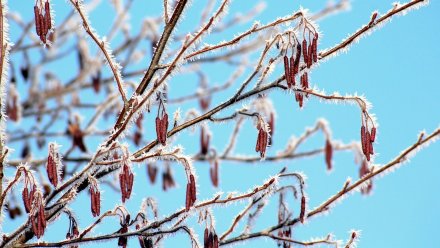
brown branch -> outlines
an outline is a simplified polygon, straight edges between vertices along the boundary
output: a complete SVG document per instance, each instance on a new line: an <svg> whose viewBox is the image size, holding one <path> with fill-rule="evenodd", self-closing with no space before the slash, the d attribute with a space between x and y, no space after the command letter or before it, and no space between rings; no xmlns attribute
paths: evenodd
<svg viewBox="0 0 440 248"><path fill-rule="evenodd" d="M392 17L397 14L399 14L417 5L417 4L429 2L426 0L413 0L406 3L400 5L395 8L390 9L387 13L383 15L375 21L371 23L366 24L353 34L348 37L344 41L330 49L322 51L318 55L319 59L321 59L337 53L339 51L349 46L350 45L369 31L374 30L374 28L386 22Z"/></svg>
<svg viewBox="0 0 440 248"><path fill-rule="evenodd" d="M121 95L122 99L124 103L127 103L127 100L123 86L123 84L119 70L115 64L114 63L112 56L105 46L104 41L101 41L91 28L85 15L83 12L80 2L82 0L70 0L70 1L75 8L79 14L83 22L83 26L85 30L98 46L106 58L107 62L110 67L118 86L119 91Z"/></svg>
<svg viewBox="0 0 440 248"><path fill-rule="evenodd" d="M170 19L167 23L165 27L162 35L160 39L155 52L148 69L136 90L137 95L141 95L145 91L149 84L153 76L156 71L164 50L173 31L177 23L181 16L184 9L187 4L188 0L179 0Z"/></svg>

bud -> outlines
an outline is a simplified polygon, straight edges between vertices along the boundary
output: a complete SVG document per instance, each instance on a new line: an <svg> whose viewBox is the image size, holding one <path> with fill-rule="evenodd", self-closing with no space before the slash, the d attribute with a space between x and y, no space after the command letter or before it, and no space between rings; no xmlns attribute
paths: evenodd
<svg viewBox="0 0 440 248"><path fill-rule="evenodd" d="M99 93L100 92L101 84L101 70L98 70L97 74L96 75L92 77L92 85L95 92L95 93Z"/></svg>
<svg viewBox="0 0 440 248"><path fill-rule="evenodd" d="M25 81L27 81L29 77L29 65L25 65L21 67L20 70L22 76Z"/></svg>
<svg viewBox="0 0 440 248"><path fill-rule="evenodd" d="M68 127L67 131L68 133L72 138L73 147L77 147L83 152L87 152L87 149L84 143L83 136L84 138L84 134L83 132L80 128L78 119L74 120L76 121L69 121L68 123Z"/></svg>
<svg viewBox="0 0 440 248"><path fill-rule="evenodd" d="M166 191L166 190L175 186L175 183L170 166L168 164L166 168L167 169L163 172L162 176L163 182L163 190Z"/></svg>
<svg viewBox="0 0 440 248"><path fill-rule="evenodd" d="M156 179L157 173L158 170L156 165L152 163L149 163L147 166L147 172L149 179L152 184L154 184Z"/></svg>
<svg viewBox="0 0 440 248"><path fill-rule="evenodd" d="M137 146L139 146L141 142L142 138L142 133L138 130L137 129L133 135L133 143Z"/></svg>
<svg viewBox="0 0 440 248"><path fill-rule="evenodd" d="M205 126L202 126L201 130L200 143L201 147L201 151L200 153L205 156L206 156L209 150L210 136L210 134L204 129L206 129Z"/></svg>

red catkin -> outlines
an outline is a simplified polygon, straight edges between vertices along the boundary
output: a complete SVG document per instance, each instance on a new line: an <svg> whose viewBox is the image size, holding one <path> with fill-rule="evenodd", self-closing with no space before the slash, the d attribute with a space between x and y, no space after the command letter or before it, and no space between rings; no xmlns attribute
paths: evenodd
<svg viewBox="0 0 440 248"><path fill-rule="evenodd" d="M291 80L289 66L289 60L286 54L284 57L284 70L286 82L287 82L287 85L290 89L291 85Z"/></svg>
<svg viewBox="0 0 440 248"><path fill-rule="evenodd" d="M190 176L191 190L191 197L192 195L191 202L191 206L195 203L196 199L196 185L194 175L191 174Z"/></svg>
<svg viewBox="0 0 440 248"><path fill-rule="evenodd" d="M47 27L49 31L52 27L51 21L50 6L49 1L46 1L45 4L45 18L47 23Z"/></svg>
<svg viewBox="0 0 440 248"><path fill-rule="evenodd" d="M219 246L219 242L217 234L214 234L213 241L213 248L218 248Z"/></svg>
<svg viewBox="0 0 440 248"><path fill-rule="evenodd" d="M262 159L265 155L266 149L267 148L268 136L267 132L261 127L259 127L259 131L257 141L256 148L256 152L260 152L260 156Z"/></svg>
<svg viewBox="0 0 440 248"><path fill-rule="evenodd" d="M366 153L366 129L364 125L362 125L361 128L361 138L362 150L365 155Z"/></svg>
<svg viewBox="0 0 440 248"><path fill-rule="evenodd" d="M39 16L39 21L41 29L40 34L40 39L45 45L46 41L46 28L44 18L42 14L41 13L40 11Z"/></svg>
<svg viewBox="0 0 440 248"><path fill-rule="evenodd" d="M308 52L307 50L308 48L306 39L304 37L304 40L302 42L303 58L305 64L306 63L307 65L308 57Z"/></svg>
<svg viewBox="0 0 440 248"><path fill-rule="evenodd" d="M185 200L186 204L185 207L186 211L190 211L189 210L191 206L191 187L190 183L187 183L186 194L186 202Z"/></svg>
<svg viewBox="0 0 440 248"><path fill-rule="evenodd" d="M294 69L296 75L299 71L299 67L301 55L301 44L298 43L296 47L296 56L295 58Z"/></svg>
<svg viewBox="0 0 440 248"><path fill-rule="evenodd" d="M208 248L213 248L213 245L214 237L212 232L211 231L208 237Z"/></svg>
<svg viewBox="0 0 440 248"><path fill-rule="evenodd" d="M259 131L257 138L255 151L258 152L262 149L259 148L261 147L260 142L261 138L260 137L262 134L260 130Z"/></svg>
<svg viewBox="0 0 440 248"><path fill-rule="evenodd" d="M301 201L300 215L299 219L300 218L301 223L304 223L305 222L305 218L306 204L306 200L305 196L302 196Z"/></svg>
<svg viewBox="0 0 440 248"><path fill-rule="evenodd" d="M210 171L210 178L212 183L214 187L218 187L219 178L218 177L218 160L216 159L211 166Z"/></svg>
<svg viewBox="0 0 440 248"><path fill-rule="evenodd" d="M333 151L333 147L329 139L326 140L325 151L325 159L327 167L327 171L328 170L330 171L332 168L332 161Z"/></svg>
<svg viewBox="0 0 440 248"><path fill-rule="evenodd" d="M100 192L96 185L92 184L91 183L89 191L90 189L91 205L91 209L93 217L96 217L100 215Z"/></svg>
<svg viewBox="0 0 440 248"><path fill-rule="evenodd" d="M208 228L205 228L204 233L204 248L208 247L209 237L209 233Z"/></svg>
<svg viewBox="0 0 440 248"><path fill-rule="evenodd" d="M30 209L29 198L29 191L27 187L25 187L22 192L22 197L24 204L26 213L29 213Z"/></svg>
<svg viewBox="0 0 440 248"><path fill-rule="evenodd" d="M121 175L120 173L119 178L121 193L122 201L125 202L126 191L125 186L126 182L125 184L125 177L122 173Z"/></svg>
<svg viewBox="0 0 440 248"><path fill-rule="evenodd" d="M37 35L40 36L41 34L41 27L39 17L39 10L38 6L34 6L34 15L36 30Z"/></svg>
<svg viewBox="0 0 440 248"><path fill-rule="evenodd" d="M127 164L124 164L121 172L119 176L120 180L120 184L122 196L122 199L123 203L128 199L130 198L132 190L134 178L134 176L129 167Z"/></svg>
<svg viewBox="0 0 440 248"><path fill-rule="evenodd" d="M159 117L156 117L155 121L156 127L156 131L157 139L159 142L160 144L161 142L161 121Z"/></svg>
<svg viewBox="0 0 440 248"><path fill-rule="evenodd" d="M371 140L370 136L370 132L368 131L366 132L365 145L365 154L368 162L369 160L370 162L370 143L371 145L370 138Z"/></svg>
<svg viewBox="0 0 440 248"><path fill-rule="evenodd" d="M290 84L291 86L295 86L296 82L295 81L295 77L296 75L294 65L295 63L293 55L290 58L290 69L289 67Z"/></svg>
<svg viewBox="0 0 440 248"><path fill-rule="evenodd" d="M369 144L369 151L370 155L374 155L373 144L374 143L370 141Z"/></svg>
<svg viewBox="0 0 440 248"><path fill-rule="evenodd" d="M376 133L376 129L374 126L371 130L370 141L373 142L375 141Z"/></svg>
<svg viewBox="0 0 440 248"><path fill-rule="evenodd" d="M312 45L313 51L313 61L316 63L318 59L317 56L317 47L318 37L318 33L315 33L313 40L313 47Z"/></svg>
<svg viewBox="0 0 440 248"><path fill-rule="evenodd" d="M312 65L313 61L313 44L309 44L308 47L308 55L307 66L309 69Z"/></svg>
<svg viewBox="0 0 440 248"><path fill-rule="evenodd" d="M161 121L162 122L161 127L162 127L161 132L161 141L162 145L166 145L167 134L168 124L168 115L166 112Z"/></svg>
<svg viewBox="0 0 440 248"><path fill-rule="evenodd" d="M297 93L298 97L299 107L302 108L303 106L303 94L299 93Z"/></svg>
<svg viewBox="0 0 440 248"><path fill-rule="evenodd" d="M44 210L43 199L41 193L37 193L36 199L35 200L32 204L31 211L31 216L30 217L32 225L32 230L37 237L38 238L42 237L44 235L44 231L46 227L46 223Z"/></svg>

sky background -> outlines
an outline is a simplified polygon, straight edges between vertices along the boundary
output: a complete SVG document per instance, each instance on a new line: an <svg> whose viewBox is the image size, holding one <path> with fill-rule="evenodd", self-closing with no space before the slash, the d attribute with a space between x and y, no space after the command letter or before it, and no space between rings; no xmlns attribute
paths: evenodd
<svg viewBox="0 0 440 248"><path fill-rule="evenodd" d="M379 124L375 164L385 164L416 141L419 132L424 129L429 133L439 126L440 92L439 72L440 42L440 1L432 1L429 5L397 17L370 35L363 38L348 51L321 63L311 74L311 84L328 92L363 95L374 105L370 112L375 114ZM347 240L351 229L361 230L360 247L439 247L437 242L440 202L438 191L440 187L440 144L436 143L421 151L400 169L374 180L373 194L366 196L355 193L333 207L328 214L310 219L305 225L295 226L292 237L297 240L307 240L333 233L337 239ZM337 152L334 156L334 169L330 174L326 170L323 156L276 163L261 162L253 164L220 162L220 188L213 188L209 182L209 163L194 163L198 176L198 199L207 199L217 192L244 191L261 183L286 165L290 171L301 171L308 176L306 191L309 197L309 207L314 208L341 188L347 177L358 178L358 167L351 152ZM269 94L277 111L274 145L267 150L269 155L283 149L291 135L301 136L306 127L313 126L319 118L325 118L329 123L334 139L347 143L359 139L360 120L358 107L354 105L325 103L316 98L310 98L302 110L298 108L293 95L274 90ZM392 1L352 1L350 10L318 21L321 34L319 48L323 49L333 46L368 22L372 12L385 13L392 5ZM185 182L181 166L172 164L178 187L165 192L161 190L160 172L156 184L152 185L147 181L144 165L137 166L133 197L125 204L132 213L138 211L142 198L153 195L158 201L160 216L166 216L184 205ZM302 7L316 13L324 7L327 1L297 1L267 0L266 9L256 19L264 23L292 13ZM130 15L132 33L137 33L145 16L159 16L162 10L162 1L134 0ZM102 0L96 11L90 14L91 23L101 37L107 33L114 16L108 1ZM196 75L181 75L169 82L169 97L174 98L194 91L199 83ZM232 219L248 202L243 202L214 209L217 233L222 233L230 224ZM185 34L197 24L206 0L194 0L178 27L178 34ZM253 154L256 132L252 122L248 120L239 136L235 154ZM77 74L77 67L71 65L77 54L73 53L66 58L43 68L66 80ZM72 208L79 219L80 227L88 226L92 220L89 208L89 195L82 193L73 203ZM252 230L257 231L276 224L278 197L273 197ZM227 143L234 123L210 124L210 129L214 133L213 146L222 151ZM211 85L223 83L233 71L233 67L222 64L214 64L205 67ZM181 144L189 155L198 152L199 130L194 133L184 132L174 139L174 144ZM44 240L57 241L64 237L68 227L65 215L49 226ZM9 11L21 13L25 20L34 15L32 1L9 1ZM225 32L207 37L207 42L214 43L231 38L252 25L246 22ZM120 203L120 194L103 185L104 192L101 213ZM232 1L226 21L239 12L247 12L257 0ZM165 240L164 247L190 247L187 235L178 234ZM53 1L56 15L55 23L60 23L72 7L65 1ZM277 247L274 241L262 238L241 243L236 247ZM118 229L117 219L107 219L93 234L113 232ZM154 109L144 122L146 133L145 142L154 138ZM322 146L325 140L319 132L301 150ZM14 221L5 219L2 231L9 232L15 229L25 218ZM214 97L215 104L223 101L238 87L237 82L231 89ZM172 114L179 106L184 113L195 105L192 103L168 106ZM152 56L148 55L131 68L146 68ZM102 140L98 138L85 140L92 152ZM35 141L31 141L34 157L44 157L46 152L35 148ZM20 30L12 23L11 28L11 41L16 41ZM17 53L12 56L17 72L23 56ZM103 93L97 97L88 91L85 102L103 98ZM289 198L289 204L298 215L299 202ZM202 230L196 223L196 217L189 222L200 235ZM71 144L66 140L57 140L65 151ZM64 121L54 126L54 130L65 130L66 125ZM86 119L94 112L81 110L80 114ZM31 61L38 61L39 51L31 53ZM19 78L18 87L25 93L26 85ZM281 66L278 66L271 78L281 75ZM31 127L34 123L25 119L19 124ZM23 144L14 143L9 145L18 151ZM239 104L218 116L222 116L243 105ZM237 229L233 236L239 235L244 225L240 224ZM131 239L129 246L137 247L137 239ZM98 128L106 126L111 122L100 122ZM121 37L117 37L111 44L119 44ZM10 124L9 131L14 130L17 124ZM115 246L117 241L110 241L108 245ZM88 245L98 247L102 242ZM95 53L96 49L92 44L91 52ZM131 144L130 151L136 148ZM105 75L110 75L106 68Z"/></svg>

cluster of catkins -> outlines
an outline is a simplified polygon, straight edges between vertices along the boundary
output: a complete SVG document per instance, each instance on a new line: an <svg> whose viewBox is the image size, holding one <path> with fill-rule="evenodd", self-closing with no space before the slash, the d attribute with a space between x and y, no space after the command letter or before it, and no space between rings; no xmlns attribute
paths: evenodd
<svg viewBox="0 0 440 248"><path fill-rule="evenodd" d="M376 128L373 126L371 129L371 133L363 124L361 127L361 136L362 150L368 162L369 160L370 162L370 155L372 155L374 154L373 145L376 135Z"/></svg>
<svg viewBox="0 0 440 248"><path fill-rule="evenodd" d="M317 50L318 36L318 32L306 29L309 33L308 38L308 42L305 36L301 45L298 39L294 38L296 45L292 46L291 51L292 49L290 58L288 58L287 53L284 57L284 70L288 88L296 87L296 76L298 75L300 68L301 54L304 65L309 68L318 61ZM300 77L300 85L303 90L307 90L309 86L308 72L303 72ZM301 108L303 105L303 95L300 91L295 93L295 98ZM310 42L310 35L314 36ZM306 97L308 96L306 93Z"/></svg>
<svg viewBox="0 0 440 248"><path fill-rule="evenodd" d="M260 152L260 157L263 158L265 157L266 149L268 144L269 138L269 133L267 130L266 123L263 121L259 121L259 123L257 126L258 131L258 135L256 145L255 151L258 152Z"/></svg>
<svg viewBox="0 0 440 248"><path fill-rule="evenodd" d="M155 121L156 123L156 129L157 139L164 147L166 144L167 135L168 123L168 115L162 102L159 104L158 114ZM161 107L162 105L162 111L160 111Z"/></svg>
<svg viewBox="0 0 440 248"><path fill-rule="evenodd" d="M35 235L39 238L43 236L46 226L46 222L44 210L45 206L44 205L42 192L38 191L34 193L34 198L30 213L30 218L32 226L32 229Z"/></svg>
<svg viewBox="0 0 440 248"><path fill-rule="evenodd" d="M193 174L190 174L189 177L188 184L187 182L186 197L186 204L185 206L187 212L194 204L196 200L196 186L195 179Z"/></svg>
<svg viewBox="0 0 440 248"><path fill-rule="evenodd" d="M50 11L50 5L49 0L44 1L44 7L43 4L43 0L39 0L41 1L37 1L34 7L34 16L35 20L36 32L43 44L47 44L47 39L51 40L53 38L52 23L52 19Z"/></svg>
<svg viewBox="0 0 440 248"><path fill-rule="evenodd" d="M204 248L218 248L219 246L219 240L217 234L216 234L214 229L212 227L209 231L207 227L206 226L204 233Z"/></svg>
<svg viewBox="0 0 440 248"><path fill-rule="evenodd" d="M59 172L58 174L61 164L61 159L60 155L58 151L58 145L54 143L49 143L49 154L47 160L47 164L46 169L49 181L55 187L57 187L59 179Z"/></svg>
<svg viewBox="0 0 440 248"><path fill-rule="evenodd" d="M42 191L38 190L36 185L35 180L29 171L25 170L24 186L22 193L22 197L24 204L26 213L28 213L32 228L32 230L38 238L43 237L46 226L46 222L44 210L45 209Z"/></svg>
<svg viewBox="0 0 440 248"><path fill-rule="evenodd" d="M92 181L90 184L89 190L91 199L91 210L93 217L96 217L100 215L100 206L101 202L100 197L100 192L98 187L96 181Z"/></svg>
<svg viewBox="0 0 440 248"><path fill-rule="evenodd" d="M119 175L119 179L121 192L122 196L122 202L125 203L125 200L130 198L133 186L134 176L128 164L126 163L124 163L122 167L122 169Z"/></svg>

